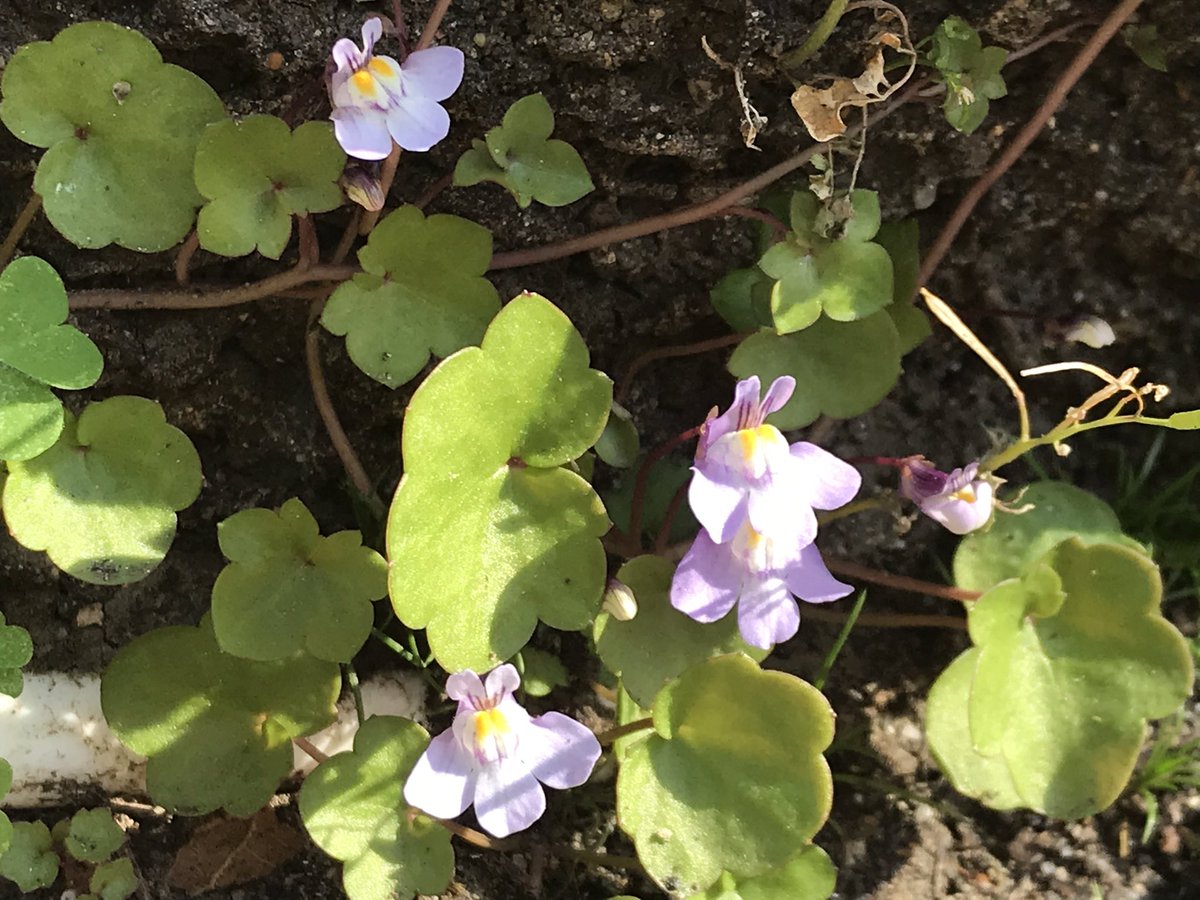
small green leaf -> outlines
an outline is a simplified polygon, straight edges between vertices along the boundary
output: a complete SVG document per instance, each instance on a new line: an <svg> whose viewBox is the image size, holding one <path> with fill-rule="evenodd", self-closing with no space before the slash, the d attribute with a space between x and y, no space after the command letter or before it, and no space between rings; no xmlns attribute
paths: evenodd
<svg viewBox="0 0 1200 900"><path fill-rule="evenodd" d="M836 418L851 418L867 411L883 399L895 384L900 374L900 343L896 328L887 312L882 311L865 319L845 323L823 318L811 327L793 334L778 335L766 330L750 336L737 347L728 364L729 371L740 379L757 374L765 385L779 375L791 375L806 389L796 392L786 406L770 418L774 425L785 430L804 427L823 414Z"/></svg>
<svg viewBox="0 0 1200 900"><path fill-rule="evenodd" d="M47 387L74 389L89 387L97 381L104 365L101 354L89 338L73 326L65 323L68 313L68 300L63 284L51 265L36 257L24 257L9 264L0 275L0 460L29 460L52 446L63 428L62 405Z"/></svg>
<svg viewBox="0 0 1200 900"><path fill-rule="evenodd" d="M4 812L0 809L0 856L1 858L9 846L13 833L13 825ZM0 802L4 799L11 787L13 776L12 768L6 759L0 758Z"/></svg>
<svg viewBox="0 0 1200 900"><path fill-rule="evenodd" d="M1166 57L1160 43L1156 25L1152 24L1135 25L1131 24L1124 27L1121 32L1124 42L1137 56L1142 63L1155 71L1168 72Z"/></svg>
<svg viewBox="0 0 1200 900"><path fill-rule="evenodd" d="M554 127L553 113L543 94L537 93L520 99L508 109L500 126L489 131L484 142L477 141L460 159L454 173L454 184L463 187L490 180L509 189L522 209L534 200L551 207L563 206L574 202L593 190L594 186L581 157L567 142L549 139Z"/></svg>
<svg viewBox="0 0 1200 900"><path fill-rule="evenodd" d="M75 859L82 862L99 863L108 859L125 843L125 834L115 821L109 809L99 808L90 810L80 810L71 818L64 845L68 853Z"/></svg>
<svg viewBox="0 0 1200 900"><path fill-rule="evenodd" d="M387 594L387 563L375 550L362 546L360 532L347 530L322 538L316 521L300 500L291 498L278 511L249 508L219 523L218 538L222 552L230 561L217 578L212 590L212 615L215 634L223 651L247 659L278 660L301 651L331 662L348 662L369 636L374 617L373 602Z"/></svg>
<svg viewBox="0 0 1200 900"><path fill-rule="evenodd" d="M647 479L642 511L642 538L653 541L662 525L667 510L674 496L691 478L690 466L674 458L666 458L656 462L651 468ZM636 474L644 458L619 477L602 496L609 516L616 527L628 533L633 493L636 485ZM668 539L672 543L684 540L695 534L699 525L686 502L677 512Z"/></svg>
<svg viewBox="0 0 1200 900"><path fill-rule="evenodd" d="M970 68L977 60L982 49L982 41L977 31L961 17L951 16L939 24L933 35L933 45L930 55L930 62L942 72L963 72Z"/></svg>
<svg viewBox="0 0 1200 900"><path fill-rule="evenodd" d="M1093 544L1070 538L1056 547L1022 579L1002 582L977 601L969 612L970 634L977 646L946 670L951 686L933 689L926 717L930 748L958 790L1005 807L1019 805L1059 818L1079 818L1102 810L1113 802L1128 781L1144 739L1146 720L1168 715L1184 703L1191 691L1194 670L1187 642L1160 613L1162 586L1157 567L1146 556L1122 544Z"/></svg>
<svg viewBox="0 0 1200 900"><path fill-rule="evenodd" d="M965 102L960 94L948 92L943 108L948 123L959 132L968 135L974 133L986 118L989 108L989 101L983 97L977 97L969 102Z"/></svg>
<svg viewBox="0 0 1200 900"><path fill-rule="evenodd" d="M528 695L535 697L546 696L557 687L565 686L569 681L569 674L561 660L552 654L532 647L526 647L521 652L522 667L521 672L521 686Z"/></svg>
<svg viewBox="0 0 1200 900"><path fill-rule="evenodd" d="M1167 421L1167 427L1179 430L1193 430L1200 429L1200 410L1190 410L1172 414Z"/></svg>
<svg viewBox="0 0 1200 900"><path fill-rule="evenodd" d="M670 884L672 892L687 894L706 889L727 869L749 879L781 866L803 850L830 813L833 783L822 753L833 738L834 715L827 701L813 686L782 672L764 672L746 656L734 654L711 659L693 667L660 692L653 708L656 733L629 748L617 781L617 820L632 839L644 868L661 885Z"/></svg>
<svg viewBox="0 0 1200 900"><path fill-rule="evenodd" d="M1108 505L1092 494L1065 482L1041 481L1029 486L1019 501L1034 508L1020 514L995 516L991 528L969 534L959 544L952 564L956 585L970 590L985 591L1004 580L1018 576L1059 543L1071 537L1077 537L1088 543L1122 541L1122 533L1117 515Z"/></svg>
<svg viewBox="0 0 1200 900"><path fill-rule="evenodd" d="M415 378L428 361L431 352L440 358L480 342L490 320L501 308L496 288L484 277L492 258L492 235L482 226L452 215L439 214L426 217L417 207L405 206L386 216L371 232L367 245L358 252L363 272L339 287L330 298L320 321L333 334L346 337L347 350L355 364L370 377L393 389Z"/></svg>
<svg viewBox="0 0 1200 900"><path fill-rule="evenodd" d="M11 825L13 829L8 848L0 858L0 876L14 882L23 893L29 893L40 888L49 887L58 878L59 860L52 847L52 841L49 829L43 822L18 822Z"/></svg>
<svg viewBox="0 0 1200 900"><path fill-rule="evenodd" d="M299 807L304 824L316 844L329 855L344 862L343 884L350 900L404 900L418 894L440 895L448 886L454 871L454 855L448 831L426 815L410 810L402 797L405 781L430 740L421 726L400 717L372 716L356 733L353 753L341 753L320 764L305 780L299 795Z"/></svg>
<svg viewBox="0 0 1200 900"><path fill-rule="evenodd" d="M197 234L202 248L226 256L243 256L257 249L262 255L278 260L290 239L293 216L330 211L341 205L343 196L338 182L347 159L327 122L306 122L293 132L283 120L267 115L255 115L236 121L228 120L209 125L197 148L195 162L195 183L208 202L198 215Z"/></svg>
<svg viewBox="0 0 1200 900"><path fill-rule="evenodd" d="M825 851L815 845L809 845L785 865L750 878L737 878L729 872L723 872L721 878L706 891L693 895L689 900L794 900L827 900L835 891L837 871Z"/></svg>
<svg viewBox="0 0 1200 900"><path fill-rule="evenodd" d="M593 634L596 652L609 670L619 677L627 692L640 705L650 707L661 688L693 665L715 655L741 650L759 661L769 652L750 647L742 641L734 612L715 623L699 623L671 606L669 595L674 566L661 557L649 555L635 558L622 566L616 577L632 590L637 599L638 613L632 620L618 621L603 611L596 619Z"/></svg>
<svg viewBox="0 0 1200 900"><path fill-rule="evenodd" d="M759 328L773 326L771 311L771 294L774 281L757 266L729 271L710 291L710 300L717 313L736 331L753 331Z"/></svg>
<svg viewBox="0 0 1200 900"><path fill-rule="evenodd" d="M578 457L599 439L612 401L611 380L589 367L587 347L566 317L543 297L526 293L510 302L491 324L480 348L467 348L441 364L418 388L407 411L403 437L404 473L389 514L390 595L398 615L410 628L427 628L431 649L445 669L486 671L518 651L529 640L538 619L558 629L581 630L591 622L604 588L605 558L599 539L610 527L602 504L588 482L560 466ZM481 408L479 398L486 393L488 405Z"/></svg>
<svg viewBox="0 0 1200 900"><path fill-rule="evenodd" d="M33 651L32 641L27 630L18 626L7 625L4 615L0 612L0 693L15 698L21 694L23 687L23 676L20 669L32 659ZM0 798L7 790L6 786L0 793Z"/></svg>
<svg viewBox="0 0 1200 900"><path fill-rule="evenodd" d="M920 263L919 246L919 230L917 221L912 218L882 225L874 239L879 244L889 253L893 268L893 299L886 309L891 317L899 335L901 355L906 355L931 335L932 331L927 314L912 302L917 292Z"/></svg>
<svg viewBox="0 0 1200 900"><path fill-rule="evenodd" d="M101 695L104 716L120 740L134 752L147 757L147 790L156 803L182 814L198 815L223 807L233 816L247 816L264 806L293 765L292 739L324 728L334 720L340 684L339 666L302 655L275 662L247 661L220 651L207 615L198 627L167 627L148 632L121 649L102 676Z"/></svg>
<svg viewBox="0 0 1200 900"><path fill-rule="evenodd" d="M975 94L990 99L999 99L1007 96L1007 87L1000 72L1007 61L1009 51L995 46L984 48L976 64L970 71L970 85Z"/></svg>
<svg viewBox="0 0 1200 900"><path fill-rule="evenodd" d="M83 22L64 29L50 42L41 41L21 46L9 61L0 80L0 119L21 141L47 149L37 169L33 188L41 195L47 217L58 231L80 247L95 249L112 243L143 252L159 251L178 243L191 227L201 199L193 179L193 159L204 126L225 116L221 101L209 86L185 68L164 64L156 48L139 33L108 22Z"/></svg>
<svg viewBox="0 0 1200 900"><path fill-rule="evenodd" d="M84 581L101 584L124 584L146 577L162 560L174 539L177 512L195 501L201 485L200 463L195 449L184 433L166 423L164 411L157 403L140 397L121 396L88 405L77 420L68 414L64 429L55 445L33 460L9 463L9 474L3 490L3 508L9 529L16 541L33 550L45 550L58 568Z"/></svg>
<svg viewBox="0 0 1200 900"><path fill-rule="evenodd" d="M605 463L615 468L631 468L638 459L640 449L640 441L637 429L629 412L622 406L614 401L603 431L594 448L597 456Z"/></svg>
<svg viewBox="0 0 1200 900"><path fill-rule="evenodd" d="M100 900L125 900L133 895L139 886L131 858L122 858L103 863L93 872L89 882L90 891Z"/></svg>
<svg viewBox="0 0 1200 900"><path fill-rule="evenodd" d="M881 226L881 210L878 192L856 188L850 195L851 214L843 229L840 240L853 243L867 242L875 237Z"/></svg>

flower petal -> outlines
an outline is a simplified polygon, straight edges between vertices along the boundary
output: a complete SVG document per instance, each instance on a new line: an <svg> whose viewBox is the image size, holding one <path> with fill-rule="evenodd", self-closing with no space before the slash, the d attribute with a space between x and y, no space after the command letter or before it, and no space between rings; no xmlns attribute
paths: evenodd
<svg viewBox="0 0 1200 900"><path fill-rule="evenodd" d="M404 61L401 67L405 92L435 101L445 100L457 90L463 79L465 58L462 51L454 47L438 46L413 52Z"/></svg>
<svg viewBox="0 0 1200 900"><path fill-rule="evenodd" d="M404 798L411 805L437 818L450 819L460 815L472 802L475 795L477 777L472 757L464 750L451 731L447 730L433 739L410 773L404 788Z"/></svg>
<svg viewBox="0 0 1200 900"><path fill-rule="evenodd" d="M518 760L510 758L496 765L490 766L479 773L475 791L475 812L481 828L494 836L502 838L529 827L545 812L545 793L537 780Z"/></svg>
<svg viewBox="0 0 1200 900"><path fill-rule="evenodd" d="M835 579L828 570L815 544L810 544L801 551L799 560L788 568L784 575L789 590L807 602L812 603L821 603L833 601L851 593L853 588Z"/></svg>
<svg viewBox="0 0 1200 900"><path fill-rule="evenodd" d="M701 622L712 622L723 618L737 601L744 574L743 568L728 545L716 545L707 532L702 530L677 568L672 581L670 596L672 607Z"/></svg>
<svg viewBox="0 0 1200 900"><path fill-rule="evenodd" d="M777 577L769 577L747 585L742 594L738 607L738 625L742 638L750 645L765 650L794 636L798 629L800 620L798 606L783 580Z"/></svg>
<svg viewBox="0 0 1200 900"><path fill-rule="evenodd" d="M964 535L983 527L990 519L992 514L994 489L990 482L979 480L971 485L975 500L963 500L949 495L931 498L922 502L920 506L922 512L955 534Z"/></svg>
<svg viewBox="0 0 1200 900"><path fill-rule="evenodd" d="M778 551L785 554L784 558L793 558L795 550L812 543L817 533L817 522L814 512L804 497L798 497L786 470L783 478L774 478L764 486L753 489L748 494L747 515L753 529L772 539Z"/></svg>
<svg viewBox="0 0 1200 900"><path fill-rule="evenodd" d="M449 131L450 118L446 110L433 100L415 96L406 96L387 111L387 127L392 137L403 149L414 152L424 152L445 138Z"/></svg>
<svg viewBox="0 0 1200 900"><path fill-rule="evenodd" d="M334 44L331 54L338 71L349 73L359 68L364 63L364 57L358 46L349 38L341 38Z"/></svg>
<svg viewBox="0 0 1200 900"><path fill-rule="evenodd" d="M801 466L804 501L815 508L826 510L835 509L849 502L857 493L861 485L861 475L854 467L814 444L806 442L796 442L790 446L790 454Z"/></svg>
<svg viewBox="0 0 1200 900"><path fill-rule="evenodd" d="M703 441L705 448L727 433L740 429L758 407L761 389L760 382L757 376L751 376L738 382L735 389L735 399L729 409L707 423Z"/></svg>
<svg viewBox="0 0 1200 900"><path fill-rule="evenodd" d="M391 151L392 140L388 132L387 123L382 113L350 107L340 107L335 109L331 115L334 125L337 141L348 155L365 160L376 160L386 158Z"/></svg>
<svg viewBox="0 0 1200 900"><path fill-rule="evenodd" d="M515 667L511 664L506 663L493 669L487 676L485 684L486 696L494 702L498 702L504 695L512 694L520 685L520 677Z"/></svg>
<svg viewBox="0 0 1200 900"><path fill-rule="evenodd" d="M530 726L522 735L518 756L520 760L539 781L554 789L566 789L578 786L587 781L601 753L599 742L590 730L580 723L558 712L548 712L531 720Z"/></svg>
<svg viewBox="0 0 1200 900"><path fill-rule="evenodd" d="M693 468L694 474L688 490L689 505L700 524L712 535L717 543L724 543L732 539L742 525L746 515L747 492L744 487L725 483L712 478L702 462Z"/></svg>
<svg viewBox="0 0 1200 900"><path fill-rule="evenodd" d="M790 376L779 376L771 384L761 402L762 413L764 417L780 410L790 399L794 391L796 383L794 378Z"/></svg>
<svg viewBox="0 0 1200 900"><path fill-rule="evenodd" d="M374 45L383 36L383 22L381 18L377 17L373 17L366 20L362 27L361 33L363 41L363 46L364 56L369 58L372 54Z"/></svg>
<svg viewBox="0 0 1200 900"><path fill-rule="evenodd" d="M449 676L446 685L447 694L452 700L463 701L471 699L481 699L487 696L483 683L479 677L474 671L468 669Z"/></svg>

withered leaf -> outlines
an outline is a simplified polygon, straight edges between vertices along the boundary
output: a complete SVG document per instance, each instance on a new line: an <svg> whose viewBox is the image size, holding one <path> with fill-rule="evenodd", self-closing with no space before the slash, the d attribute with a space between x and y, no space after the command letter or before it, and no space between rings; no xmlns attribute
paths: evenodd
<svg viewBox="0 0 1200 900"><path fill-rule="evenodd" d="M193 896L216 889L242 884L268 875L298 852L305 845L305 839L297 829L280 821L274 810L268 807L261 810L250 818L242 819L219 815L202 824L179 851L168 875L168 884Z"/></svg>
<svg viewBox="0 0 1200 900"><path fill-rule="evenodd" d="M843 134L847 127L842 118L843 111L849 107L861 108L885 98L890 87L884 72L884 61L882 48L878 48L861 75L856 78L837 78L826 88L816 88L809 85L803 85L796 89L791 98L792 106L815 141L826 142Z"/></svg>

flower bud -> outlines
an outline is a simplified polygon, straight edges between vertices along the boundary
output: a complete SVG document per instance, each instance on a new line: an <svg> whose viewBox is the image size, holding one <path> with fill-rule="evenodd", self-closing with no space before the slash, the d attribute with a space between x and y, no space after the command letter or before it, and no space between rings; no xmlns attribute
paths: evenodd
<svg viewBox="0 0 1200 900"><path fill-rule="evenodd" d="M377 166L367 166L351 163L343 173L340 183L348 199L372 213L383 208L385 197L379 177Z"/></svg>
<svg viewBox="0 0 1200 900"><path fill-rule="evenodd" d="M610 578L607 583L602 605L602 609L618 621L630 621L637 615L638 606L635 594L629 586L615 578Z"/></svg>

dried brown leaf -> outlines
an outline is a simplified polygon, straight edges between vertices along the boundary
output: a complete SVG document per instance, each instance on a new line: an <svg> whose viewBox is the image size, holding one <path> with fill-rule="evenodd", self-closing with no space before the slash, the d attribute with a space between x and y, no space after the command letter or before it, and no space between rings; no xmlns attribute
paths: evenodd
<svg viewBox="0 0 1200 900"><path fill-rule="evenodd" d="M218 816L201 825L179 851L168 875L168 884L193 896L216 889L242 884L268 875L298 852L305 845L305 838L294 828L281 822L272 808L264 808L248 820Z"/></svg>

